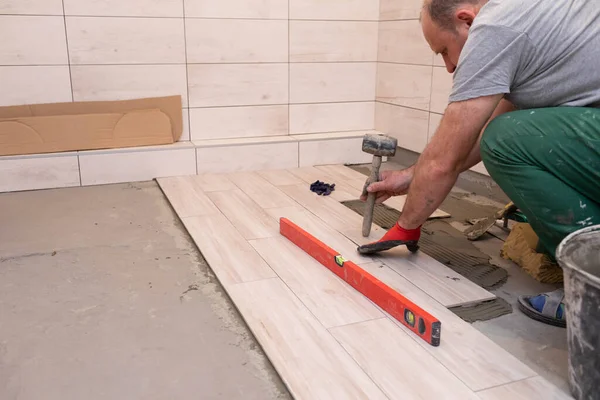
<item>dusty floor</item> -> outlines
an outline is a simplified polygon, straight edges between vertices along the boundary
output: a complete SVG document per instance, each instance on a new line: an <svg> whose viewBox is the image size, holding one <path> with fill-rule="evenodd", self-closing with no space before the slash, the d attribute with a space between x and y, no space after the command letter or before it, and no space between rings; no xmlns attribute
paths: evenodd
<svg viewBox="0 0 600 400"><path fill-rule="evenodd" d="M289 394L189 238L156 183L144 183L5 194L0 195L0 400L184 399L289 399Z"/></svg>
<svg viewBox="0 0 600 400"><path fill-rule="evenodd" d="M289 399L289 395L277 375L219 285L154 182L4 194L0 194L0 399L156 399L160 398L213 399ZM512 314L473 325L566 391L567 362L566 330L538 323L522 315L516 306L517 295L549 290L554 287L539 284L513 264L499 258L500 240L487 235L475 244L509 272L509 281L495 292L513 305ZM482 203L493 211L498 204L456 189L442 207L456 219L480 217Z"/></svg>

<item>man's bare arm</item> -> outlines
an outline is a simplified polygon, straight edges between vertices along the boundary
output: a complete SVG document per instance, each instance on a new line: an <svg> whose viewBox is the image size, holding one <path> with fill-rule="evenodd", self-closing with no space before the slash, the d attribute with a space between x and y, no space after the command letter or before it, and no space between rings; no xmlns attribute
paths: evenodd
<svg viewBox="0 0 600 400"><path fill-rule="evenodd" d="M512 103L505 99L502 99L482 129L477 140L465 162L462 167L462 172L468 170L475 165L482 161L480 153L480 143L483 133L488 125L492 120L498 116L508 112L514 111L516 108Z"/></svg>
<svg viewBox="0 0 600 400"><path fill-rule="evenodd" d="M464 166L473 161L470 157L484 127L500 102L502 95L494 95L450 104L447 109L436 134L433 138L420 157L415 167L414 177L409 188L407 199L398 224L405 229L414 229L421 226L446 197L455 183Z"/></svg>

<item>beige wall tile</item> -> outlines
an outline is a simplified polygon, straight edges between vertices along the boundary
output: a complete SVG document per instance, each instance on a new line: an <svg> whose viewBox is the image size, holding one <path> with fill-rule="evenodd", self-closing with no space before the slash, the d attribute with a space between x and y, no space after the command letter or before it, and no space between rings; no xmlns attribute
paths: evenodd
<svg viewBox="0 0 600 400"><path fill-rule="evenodd" d="M350 20L377 21L379 18L379 0L347 0L343 1L337 0L290 0L290 19L297 19L334 20Z"/></svg>
<svg viewBox="0 0 600 400"><path fill-rule="evenodd" d="M435 54L433 55L434 59L434 66L438 66L445 67L445 63L442 56L440 55L435 55Z"/></svg>
<svg viewBox="0 0 600 400"><path fill-rule="evenodd" d="M342 139L307 141L303 141L299 143L299 166L304 167L318 165L353 163L371 163L373 156L362 151L362 145L363 137L358 138Z"/></svg>
<svg viewBox="0 0 600 400"><path fill-rule="evenodd" d="M290 65L290 84L291 90L290 97L291 103L347 102L352 101L371 101L375 99L376 63L302 63Z"/></svg>
<svg viewBox="0 0 600 400"><path fill-rule="evenodd" d="M433 67L433 75L431 99L431 111L439 113L444 113L448 103L448 98L452 89L453 79L453 75L447 72L446 68L437 67Z"/></svg>
<svg viewBox="0 0 600 400"><path fill-rule="evenodd" d="M0 192L18 191L80 186L78 161L76 153L62 153L42 156L12 157L0 157Z"/></svg>
<svg viewBox="0 0 600 400"><path fill-rule="evenodd" d="M352 102L349 103L298 104L290 106L290 134L329 132L361 130L370 130L374 129L374 114L375 102Z"/></svg>
<svg viewBox="0 0 600 400"><path fill-rule="evenodd" d="M204 65L188 65L188 71L190 98L190 107L230 106L241 105L263 105L286 104L288 100L288 64L206 64Z"/></svg>
<svg viewBox="0 0 600 400"><path fill-rule="evenodd" d="M433 52L425 40L418 20L401 21L381 22L379 26L379 61L401 63L428 65L432 65L433 61Z"/></svg>
<svg viewBox="0 0 600 400"><path fill-rule="evenodd" d="M432 67L427 66L383 63L379 63L377 77L377 100L384 102L425 110L429 110L432 80Z"/></svg>
<svg viewBox="0 0 600 400"><path fill-rule="evenodd" d="M290 21L290 62L318 62L341 61L377 61L378 22L318 21Z"/></svg>
<svg viewBox="0 0 600 400"><path fill-rule="evenodd" d="M429 125L428 142L430 142L436 132L438 127L441 122L443 116L439 114L434 113L430 113L429 118Z"/></svg>
<svg viewBox="0 0 600 400"><path fill-rule="evenodd" d="M57 16L0 16L0 61L0 65L68 65L64 22L64 18Z"/></svg>
<svg viewBox="0 0 600 400"><path fill-rule="evenodd" d="M99 66L72 66L71 71L75 101L114 100L122 100L138 98L177 95L181 95L183 106L187 107L186 65L101 65Z"/></svg>
<svg viewBox="0 0 600 400"><path fill-rule="evenodd" d="M217 139L288 135L288 105L282 105L272 106L231 107L219 108L201 108L191 109L192 140Z"/></svg>
<svg viewBox="0 0 600 400"><path fill-rule="evenodd" d="M0 14L23 14L46 15L63 15L63 9L62 0L2 0L0 3Z"/></svg>
<svg viewBox="0 0 600 400"><path fill-rule="evenodd" d="M185 108L182 110L183 126L183 131L181 137L179 141L182 142L191 140L190 133L190 124L189 113L189 109Z"/></svg>
<svg viewBox="0 0 600 400"><path fill-rule="evenodd" d="M380 0L380 21L395 20L418 19L420 16L420 12L422 8L423 2L422 0Z"/></svg>
<svg viewBox="0 0 600 400"><path fill-rule="evenodd" d="M251 171L275 169L280 169L297 168L298 164L298 142L288 142L286 143L272 143L228 146L224 147L219 147L197 148L198 172L199 174L207 172L220 173L227 173L241 171Z"/></svg>
<svg viewBox="0 0 600 400"><path fill-rule="evenodd" d="M471 168L470 170L487 176L490 176L489 172L488 172L483 163L482 161Z"/></svg>
<svg viewBox="0 0 600 400"><path fill-rule="evenodd" d="M269 19L288 19L288 1L276 0L185 0L185 12L187 17L226 18L246 18Z"/></svg>
<svg viewBox="0 0 600 400"><path fill-rule="evenodd" d="M95 151L79 153L82 185L92 185L127 182L145 181L160 177L191 175L195 174L195 150L191 143L178 143L171 149L164 149L158 150L137 148L136 150L120 149L116 151Z"/></svg>
<svg viewBox="0 0 600 400"><path fill-rule="evenodd" d="M71 87L69 70L69 66L8 66L4 67L0 66L0 106L62 102L68 102L72 101Z"/></svg>
<svg viewBox="0 0 600 400"><path fill-rule="evenodd" d="M89 16L120 16L127 17L131 16L148 17L183 17L183 0L84 0L64 0L64 6L66 15Z"/></svg>
<svg viewBox="0 0 600 400"><path fill-rule="evenodd" d="M67 29L69 40L69 53L72 64L125 64L164 63L169 64L185 63L185 53L183 19L159 18L127 18L93 17L67 17Z"/></svg>
<svg viewBox="0 0 600 400"><path fill-rule="evenodd" d="M246 20L224 19L188 19L186 23L187 53L189 63L276 62L288 62L288 22L281 20Z"/></svg>
<svg viewBox="0 0 600 400"><path fill-rule="evenodd" d="M382 103L376 103L376 130L395 137L398 139L398 146L416 152L422 152L427 145L429 116L428 112Z"/></svg>

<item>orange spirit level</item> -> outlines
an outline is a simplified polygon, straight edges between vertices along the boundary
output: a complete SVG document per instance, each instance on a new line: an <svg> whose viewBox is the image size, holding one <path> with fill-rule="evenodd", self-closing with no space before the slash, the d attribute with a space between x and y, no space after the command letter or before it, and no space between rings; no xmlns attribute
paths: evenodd
<svg viewBox="0 0 600 400"><path fill-rule="evenodd" d="M406 298L352 262L345 259L338 253L286 218L280 218L280 233L322 264L399 321L414 333L433 346L439 346L441 337L441 322Z"/></svg>

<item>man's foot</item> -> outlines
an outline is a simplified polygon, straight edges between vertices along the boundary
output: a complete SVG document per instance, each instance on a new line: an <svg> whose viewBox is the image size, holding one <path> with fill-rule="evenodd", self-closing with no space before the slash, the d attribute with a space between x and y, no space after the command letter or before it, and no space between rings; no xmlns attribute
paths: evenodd
<svg viewBox="0 0 600 400"><path fill-rule="evenodd" d="M561 327L566 327L564 296L564 289L559 289L552 292L544 293L534 296L519 296L518 301L519 309L527 316L538 321L548 324Z"/></svg>

